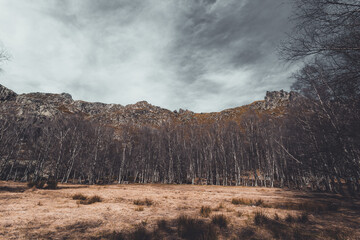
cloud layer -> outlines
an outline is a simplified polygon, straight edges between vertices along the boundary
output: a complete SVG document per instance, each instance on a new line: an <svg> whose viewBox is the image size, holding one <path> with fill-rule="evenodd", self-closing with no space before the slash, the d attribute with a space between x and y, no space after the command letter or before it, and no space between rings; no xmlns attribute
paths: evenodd
<svg viewBox="0 0 360 240"><path fill-rule="evenodd" d="M0 77L0 82L18 92L42 91L47 92L70 92L74 99L112 103L129 104L142 100L146 100L153 104L171 109L186 108L197 112L216 111L249 103L255 100L262 99L266 90L288 89L291 84L288 77L292 69L277 59L276 48L290 26L287 19L290 13L290 5L277 0L172 0L166 1L144 0L124 0L110 1L90 0L86 1L78 0L57 1L45 0L32 1L24 0L0 0L0 47L4 47L12 56L11 61L2 67L6 70Z"/></svg>

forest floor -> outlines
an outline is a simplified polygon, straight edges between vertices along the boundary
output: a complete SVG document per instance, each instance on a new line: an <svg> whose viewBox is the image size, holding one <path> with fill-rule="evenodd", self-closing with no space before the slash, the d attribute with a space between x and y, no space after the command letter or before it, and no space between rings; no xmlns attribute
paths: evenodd
<svg viewBox="0 0 360 240"><path fill-rule="evenodd" d="M92 186L64 184L59 184L58 190L49 190L30 188L24 183L0 181L0 239L360 239L360 199L346 198L340 195L285 190L276 188L208 186L188 185L160 185L155 184L141 185L136 184ZM100 199L94 198L90 201L91 197L97 195Z"/></svg>

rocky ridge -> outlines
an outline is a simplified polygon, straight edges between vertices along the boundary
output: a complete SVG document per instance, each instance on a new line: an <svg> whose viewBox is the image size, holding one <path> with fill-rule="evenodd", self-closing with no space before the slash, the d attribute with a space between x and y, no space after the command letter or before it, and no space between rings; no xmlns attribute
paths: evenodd
<svg viewBox="0 0 360 240"><path fill-rule="evenodd" d="M212 123L217 121L228 120L239 121L244 113L248 111L254 111L260 113L271 113L269 114L279 113L279 109L286 107L299 96L294 92L277 91L267 92L264 100L255 102L251 104L218 112L206 113L197 113L187 110L172 111L156 106L152 105L145 101L142 101L124 106L119 104L108 104L96 102L87 102L79 100L73 100L70 94L66 93L57 94L43 93L39 93L17 94L13 91L1 85L0 86L0 115L10 114L17 118L23 119L31 116L37 119L64 117L76 114L87 120L120 129L123 124L132 124L140 126L146 125L155 127L167 122L184 123Z"/></svg>

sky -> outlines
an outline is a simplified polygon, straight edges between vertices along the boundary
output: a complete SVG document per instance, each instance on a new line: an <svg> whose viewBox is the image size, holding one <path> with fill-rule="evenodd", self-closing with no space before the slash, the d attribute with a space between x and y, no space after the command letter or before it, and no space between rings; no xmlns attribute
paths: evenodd
<svg viewBox="0 0 360 240"><path fill-rule="evenodd" d="M145 100L152 104L172 110L181 108L199 112L211 112L239 106L263 99L267 91L284 89L289 90L292 81L289 77L296 67L280 60L277 51L279 45L291 28L289 21L291 7L288 0L101 0L0 0L0 49L5 49L11 59L1 65L0 83L18 93L39 92L70 93L73 99L126 105Z"/></svg>

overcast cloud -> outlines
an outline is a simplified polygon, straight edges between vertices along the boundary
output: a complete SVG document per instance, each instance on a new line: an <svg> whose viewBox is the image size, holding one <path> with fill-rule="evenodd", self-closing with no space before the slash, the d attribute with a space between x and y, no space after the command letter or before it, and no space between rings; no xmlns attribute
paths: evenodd
<svg viewBox="0 0 360 240"><path fill-rule="evenodd" d="M288 77L293 70L278 59L276 48L290 26L287 20L290 14L290 7L287 0L120 0L70 0L66 1L38 0L0 0L0 46L6 49L11 55L11 60L1 67L5 70L0 76L0 83L20 93L37 91L58 93L67 92L77 99L110 103L128 104L144 100L156 105L170 109L186 108L198 112L216 111L249 103L263 98L267 90L288 90L291 83Z"/></svg>

